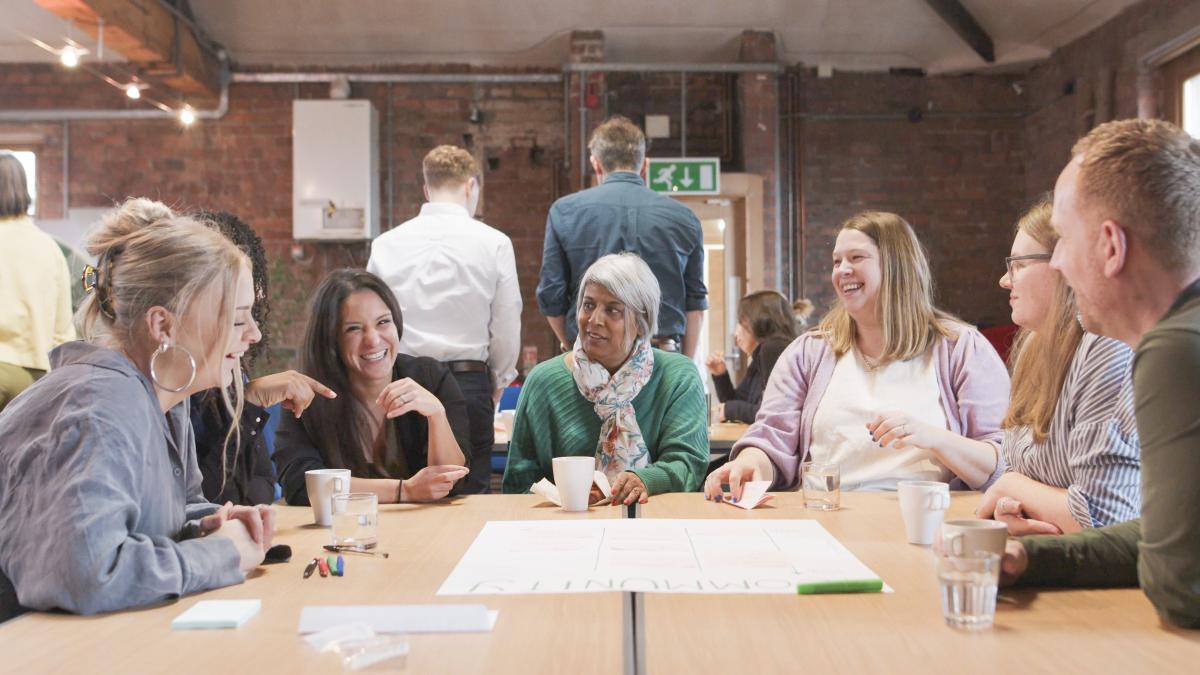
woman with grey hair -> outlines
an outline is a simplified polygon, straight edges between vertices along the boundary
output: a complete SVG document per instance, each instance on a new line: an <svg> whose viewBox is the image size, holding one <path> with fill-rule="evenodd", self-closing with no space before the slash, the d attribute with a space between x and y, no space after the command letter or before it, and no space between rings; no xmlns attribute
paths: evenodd
<svg viewBox="0 0 1200 675"><path fill-rule="evenodd" d="M503 483L505 493L523 493L543 477L551 477L554 456L594 456L612 486L612 504L644 503L651 494L698 490L708 461L707 413L703 388L695 365L685 356L652 349L649 342L657 327L660 287L649 267L635 254L625 253L603 256L584 272L577 301L579 334L571 352L537 365L526 379L518 404ZM601 497L593 491L593 503Z"/></svg>

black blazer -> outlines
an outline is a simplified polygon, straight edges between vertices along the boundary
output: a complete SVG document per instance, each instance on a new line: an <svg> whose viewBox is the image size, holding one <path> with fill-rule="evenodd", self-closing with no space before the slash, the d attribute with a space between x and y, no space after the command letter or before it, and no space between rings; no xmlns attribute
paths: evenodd
<svg viewBox="0 0 1200 675"><path fill-rule="evenodd" d="M290 415L282 415L276 435L276 451L275 458L284 499L290 505L309 505L304 473L309 470L327 468L344 468L331 465L323 451L315 446L303 424ZM427 357L415 357L398 353L393 372L393 381L408 377L437 397L445 408L447 419L467 463L470 459L469 425L465 400L452 373L437 361ZM407 466L414 473L427 466L428 438L429 434L427 418L414 411L391 420L399 446L405 454ZM410 476L387 476L377 467L370 475L355 477L404 479ZM329 400L319 396L312 405L327 405ZM351 392L337 392L339 396L351 396ZM463 486L461 480L451 495Z"/></svg>
<svg viewBox="0 0 1200 675"><path fill-rule="evenodd" d="M203 478L202 485L203 494L208 501L219 504L229 501L241 505L270 504L275 500L275 472L263 432L269 418L268 411L249 402L244 402L239 428L240 437L235 435L225 452L225 462L222 464L222 449L226 448L226 438L233 420L221 400L219 390L213 389L195 394L190 399L190 414L194 431L198 463ZM282 411L282 415L291 415L290 411Z"/></svg>
<svg viewBox="0 0 1200 675"><path fill-rule="evenodd" d="M745 375L735 389L727 373L713 377L716 392L721 402L725 403L725 416L727 420L753 423L760 407L764 391L770 375L778 358L793 341L782 337L768 337L755 348Z"/></svg>

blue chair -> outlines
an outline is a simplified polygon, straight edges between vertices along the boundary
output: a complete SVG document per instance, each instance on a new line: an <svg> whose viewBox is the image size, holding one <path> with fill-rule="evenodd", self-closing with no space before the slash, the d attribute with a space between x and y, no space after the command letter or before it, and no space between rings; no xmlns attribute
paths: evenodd
<svg viewBox="0 0 1200 675"><path fill-rule="evenodd" d="M263 437L269 454L272 458L272 464L277 477L279 472L274 464L273 456L276 450L275 445L276 432L279 424L280 417L283 413L282 405L277 403L265 409L269 416L268 420L263 429ZM274 501L280 500L282 496L281 487L277 480L275 483Z"/></svg>
<svg viewBox="0 0 1200 675"><path fill-rule="evenodd" d="M510 410L515 410L518 402L521 386L519 385L512 385L505 388L501 396L498 407L499 411Z"/></svg>

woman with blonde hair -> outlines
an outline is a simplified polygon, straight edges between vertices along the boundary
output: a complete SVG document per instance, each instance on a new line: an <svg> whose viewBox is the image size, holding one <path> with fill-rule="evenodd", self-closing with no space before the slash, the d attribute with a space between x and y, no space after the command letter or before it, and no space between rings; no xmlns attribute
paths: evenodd
<svg viewBox="0 0 1200 675"><path fill-rule="evenodd" d="M957 488L984 489L1003 471L998 448L1003 434L1000 425L1008 399L1009 379L1000 357L978 331L933 306L932 275L925 255L911 226L895 213L863 212L844 222L834 245L831 280L839 301L816 329L801 336L781 355L769 380L757 420L733 447L730 462L708 475L704 491L707 499L740 498L744 481L771 480L773 489L797 489L802 460L839 463L843 490L892 490L902 480L942 480Z"/></svg>
<svg viewBox="0 0 1200 675"><path fill-rule="evenodd" d="M239 356L260 336L251 314L254 297L248 259L221 235L189 219L165 217L165 206L146 200L132 200L107 219L90 236L89 251L98 261L85 275L89 292L76 317L85 341L68 342L51 352L52 371L33 385L0 416L0 621L28 609L58 609L87 614L145 605L212 588L240 583L261 561L274 533L271 507L219 507L204 500L187 404L191 393L232 385L240 399Z"/></svg>
<svg viewBox="0 0 1200 675"><path fill-rule="evenodd" d="M978 508L979 515L1007 522L1012 534L1059 534L1131 520L1140 516L1140 458L1132 392L1132 349L1119 341L1085 332L1079 323L1073 295L1061 274L1047 264L1059 237L1051 224L1052 200L1046 196L1021 218L1000 286L1009 291L1013 322L1021 327L1010 357L1013 387L1011 401L1005 420L1003 450L1008 469L988 490Z"/></svg>

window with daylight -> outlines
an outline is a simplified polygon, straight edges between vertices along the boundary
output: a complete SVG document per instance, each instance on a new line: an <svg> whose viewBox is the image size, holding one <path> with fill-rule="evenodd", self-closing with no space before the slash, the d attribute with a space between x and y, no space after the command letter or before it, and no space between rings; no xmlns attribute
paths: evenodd
<svg viewBox="0 0 1200 675"><path fill-rule="evenodd" d="M31 200L28 215L35 215L37 211L36 156L33 151L21 150L10 150L0 149L0 153L8 152L14 155L23 166L25 170L27 184Z"/></svg>
<svg viewBox="0 0 1200 675"><path fill-rule="evenodd" d="M1200 46L1196 46L1165 64L1162 69L1164 92L1164 105L1163 116L1182 127L1194 137L1200 138Z"/></svg>

